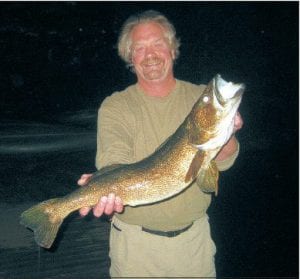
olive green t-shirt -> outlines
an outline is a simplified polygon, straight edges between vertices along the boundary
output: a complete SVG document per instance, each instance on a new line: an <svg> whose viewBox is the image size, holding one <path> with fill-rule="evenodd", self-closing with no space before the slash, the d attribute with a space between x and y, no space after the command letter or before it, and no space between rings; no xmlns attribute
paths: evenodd
<svg viewBox="0 0 300 279"><path fill-rule="evenodd" d="M99 169L107 165L124 163L126 164L136 162L146 157L154 152L160 144L173 134L191 110L194 104L205 89L205 85L196 85L184 81L176 80L176 85L172 92L166 97L150 97L144 93L138 84L131 85L123 91L114 93L103 101L98 114L97 146L96 167ZM123 213L115 216L126 223L139 225L150 229L167 231L180 229L187 226L204 215L211 201L211 195L201 191L196 182L174 198L153 204L135 207L126 206ZM224 170L229 168L234 163L239 151L225 161L218 163L219 170Z"/></svg>

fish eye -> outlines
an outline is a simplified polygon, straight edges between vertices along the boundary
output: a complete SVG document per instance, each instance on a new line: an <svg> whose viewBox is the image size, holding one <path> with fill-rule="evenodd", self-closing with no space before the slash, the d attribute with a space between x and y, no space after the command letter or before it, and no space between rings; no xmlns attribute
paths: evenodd
<svg viewBox="0 0 300 279"><path fill-rule="evenodd" d="M209 103L210 97L206 95L202 97L204 98L203 99L202 98L203 102L207 103L208 101Z"/></svg>

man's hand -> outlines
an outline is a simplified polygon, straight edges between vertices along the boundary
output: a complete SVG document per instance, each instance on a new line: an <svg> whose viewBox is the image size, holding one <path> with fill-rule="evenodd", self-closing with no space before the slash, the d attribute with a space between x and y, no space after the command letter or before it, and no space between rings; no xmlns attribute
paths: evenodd
<svg viewBox="0 0 300 279"><path fill-rule="evenodd" d="M107 196L100 197L100 198L99 202L95 205L93 209L93 213L95 217L99 217L103 215L103 214L110 215L114 213L115 212L121 213L122 212L124 208L122 200L117 195L116 197L114 193L111 193ZM93 174L83 174L79 180L78 181L78 185L83 186L85 186L91 178ZM89 207L84 207L79 210L80 215L83 217L87 215L90 211L93 208Z"/></svg>

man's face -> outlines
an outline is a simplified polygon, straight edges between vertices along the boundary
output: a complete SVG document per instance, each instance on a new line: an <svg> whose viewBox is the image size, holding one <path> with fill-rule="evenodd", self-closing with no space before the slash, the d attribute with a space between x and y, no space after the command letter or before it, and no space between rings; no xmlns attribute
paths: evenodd
<svg viewBox="0 0 300 279"><path fill-rule="evenodd" d="M164 35L164 31L162 27L158 24L154 22L150 22L137 25L133 30L131 34L132 44L131 48L132 52L132 61L139 81L162 81L169 77L173 76L173 66L174 52L171 48L166 37Z"/></svg>

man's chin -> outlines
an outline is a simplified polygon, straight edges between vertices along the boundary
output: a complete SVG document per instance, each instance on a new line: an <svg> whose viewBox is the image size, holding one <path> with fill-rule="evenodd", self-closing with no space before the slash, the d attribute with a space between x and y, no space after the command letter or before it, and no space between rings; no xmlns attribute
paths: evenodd
<svg viewBox="0 0 300 279"><path fill-rule="evenodd" d="M143 75L145 80L151 81L155 82L156 80L157 82L160 81L164 80L165 76L163 73L157 72L152 72L148 73L144 73L144 75Z"/></svg>

